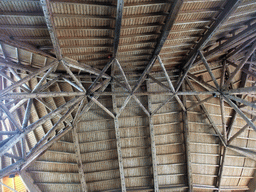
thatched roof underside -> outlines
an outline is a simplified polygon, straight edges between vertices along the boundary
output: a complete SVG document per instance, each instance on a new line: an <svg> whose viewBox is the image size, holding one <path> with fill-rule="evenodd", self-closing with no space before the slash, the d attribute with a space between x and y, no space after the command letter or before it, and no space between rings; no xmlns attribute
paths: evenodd
<svg viewBox="0 0 256 192"><path fill-rule="evenodd" d="M161 191L253 191L256 187L255 171L256 163L255 87L256 69L256 0L250 0L122 0L1 0L0 5L0 145L0 178L15 173L20 173L29 190L37 192L64 191Z"/></svg>

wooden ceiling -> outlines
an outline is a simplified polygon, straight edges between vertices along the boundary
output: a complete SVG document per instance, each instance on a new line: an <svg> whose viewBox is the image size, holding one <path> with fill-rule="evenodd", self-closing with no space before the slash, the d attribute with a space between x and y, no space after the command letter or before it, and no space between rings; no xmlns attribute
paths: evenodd
<svg viewBox="0 0 256 192"><path fill-rule="evenodd" d="M256 37L256 0L165 0L161 1L151 0L1 0L0 4L0 117L0 178L15 173L20 173L29 191L104 191L108 192L121 191L246 191L255 189L256 133L255 117Z"/></svg>

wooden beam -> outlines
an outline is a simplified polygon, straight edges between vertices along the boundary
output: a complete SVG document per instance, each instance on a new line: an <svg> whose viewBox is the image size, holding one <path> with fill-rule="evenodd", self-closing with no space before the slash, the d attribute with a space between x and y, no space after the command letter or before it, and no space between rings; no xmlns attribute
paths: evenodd
<svg viewBox="0 0 256 192"><path fill-rule="evenodd" d="M121 139L120 135L119 124L118 117L116 117L114 118L115 132L117 147L118 160L119 166L120 178L121 182L121 186L122 192L126 192L126 188L125 177L123 163L122 153L121 146ZM118 111L117 106L117 102L116 104L117 99L116 96L112 96L112 102L114 114L117 115ZM111 85L111 90L114 91L115 91L115 87L113 83ZM112 65L112 72L111 76L114 76L114 68Z"/></svg>
<svg viewBox="0 0 256 192"><path fill-rule="evenodd" d="M222 156L220 160L220 165L217 179L217 183L218 191L221 191L221 182L223 177L223 173L225 162L226 155L227 151L227 148L225 147L223 147Z"/></svg>
<svg viewBox="0 0 256 192"><path fill-rule="evenodd" d="M179 90L179 89L183 82L188 72L194 63L195 60L197 56L198 51L203 49L208 42L215 33L221 26L229 17L232 12L237 8L240 3L240 0L234 0L232 1L227 1L227 2L224 8L220 14L219 15L217 19L211 26L204 35L199 42L200 43L197 43L195 47L190 53L187 58L184 66L183 67L183 73L181 73L177 84L176 87L176 91Z"/></svg>
<svg viewBox="0 0 256 192"><path fill-rule="evenodd" d="M179 11L183 3L183 0L175 0L175 1L171 3L171 5L168 16L166 17L165 24L163 27L163 28L162 32L160 36L153 52L152 57L149 62L149 63L142 74L137 83L132 90L132 93L134 93L139 87L145 79L146 75L148 74L155 62L157 54L158 56L168 36L170 31L172 28L177 17Z"/></svg>
<svg viewBox="0 0 256 192"><path fill-rule="evenodd" d="M18 41L13 40L13 39L8 36L4 34L0 34L0 42L7 44L11 46L19 48L30 52L35 54L40 55L44 57L53 58L51 59L56 59L55 57L38 49L34 46L30 44Z"/></svg>
<svg viewBox="0 0 256 192"><path fill-rule="evenodd" d="M187 108L188 111L194 108L195 107L196 107L211 99L215 97L214 96L210 96L202 100L201 101L194 104Z"/></svg>
<svg viewBox="0 0 256 192"><path fill-rule="evenodd" d="M16 63L6 59L4 59L0 57L0 66L5 67L16 69L27 71L32 73L36 71L38 69L29 66Z"/></svg>
<svg viewBox="0 0 256 192"><path fill-rule="evenodd" d="M187 73L187 76L194 81L199 85L205 89L209 91L214 90L215 90L217 89L213 86L212 86L206 82L202 80L194 75L190 73Z"/></svg>
<svg viewBox="0 0 256 192"><path fill-rule="evenodd" d="M34 184L34 180L33 179L30 175L29 173L24 170L20 172L19 175L20 175L22 180L26 187L29 192L42 192L36 184Z"/></svg>
<svg viewBox="0 0 256 192"><path fill-rule="evenodd" d="M42 12L0 12L0 16L3 17L42 17L44 16Z"/></svg>
<svg viewBox="0 0 256 192"><path fill-rule="evenodd" d="M11 91L16 88L22 85L36 76L41 73L55 65L56 65L56 62L55 61L53 62L48 65L37 70L21 80L12 85L8 87L3 90L0 91L0 96L2 96L10 91Z"/></svg>
<svg viewBox="0 0 256 192"><path fill-rule="evenodd" d="M121 29L121 25L123 13L124 1L122 0L117 0L117 4L116 19L115 25L114 38L114 47L113 56L116 57L117 55L117 54L119 43Z"/></svg>
<svg viewBox="0 0 256 192"><path fill-rule="evenodd" d="M76 156L78 168L82 190L83 192L87 192L88 191L87 182L86 184L86 179L83 167L82 157L81 156L81 152L79 144L79 139L77 131L77 122L73 122L74 126L74 129L72 131L73 140ZM84 100L82 100L78 112L82 107L82 103L83 105ZM88 100L85 97L86 101ZM73 117L74 121L76 120Z"/></svg>
<svg viewBox="0 0 256 192"><path fill-rule="evenodd" d="M16 129L16 131L22 131L21 127L16 120L14 116L10 113L8 109L4 104L0 103L0 108L3 110L10 121L11 123L12 121L12 123Z"/></svg>
<svg viewBox="0 0 256 192"><path fill-rule="evenodd" d="M62 60L62 55L58 38L57 39L57 35L55 27L53 20L53 18L50 6L50 1L48 0L41 0L40 3L42 7L44 14L45 19L48 29L51 39L56 56L57 60Z"/></svg>
<svg viewBox="0 0 256 192"><path fill-rule="evenodd" d="M78 101L77 103L70 107L67 112L63 115L61 117L53 126L34 146L27 155L29 156L31 154L35 153L44 143L44 142L48 140L54 132L58 129L60 124L64 122L77 107L77 106L79 103Z"/></svg>
<svg viewBox="0 0 256 192"><path fill-rule="evenodd" d="M233 100L239 103L243 103L243 104L252 108L256 109L256 104L252 102L247 101L239 97L234 96L230 95L228 95L226 96Z"/></svg>
<svg viewBox="0 0 256 192"><path fill-rule="evenodd" d="M223 134L223 136L225 141L227 144L227 132L225 118L225 114L224 101L222 96L220 96L220 100L219 98L220 102L221 117L222 124Z"/></svg>
<svg viewBox="0 0 256 192"><path fill-rule="evenodd" d="M68 65L70 67L84 71L95 75L99 75L101 72L101 70L94 68L88 65L74 60L69 58L63 58L64 62L65 60L66 65ZM102 77L110 79L111 77L105 73L103 73Z"/></svg>
<svg viewBox="0 0 256 192"><path fill-rule="evenodd" d="M249 124L248 123L244 126L237 132L231 137L229 138L228 143L229 144L242 133L245 129L249 127ZM252 120L252 122L256 121L256 117L255 116Z"/></svg>
<svg viewBox="0 0 256 192"><path fill-rule="evenodd" d="M0 131L0 135L14 135L18 133L15 131Z"/></svg>
<svg viewBox="0 0 256 192"><path fill-rule="evenodd" d="M0 185L2 185L10 190L10 191L17 192L16 190L1 182L0 181Z"/></svg>
<svg viewBox="0 0 256 192"><path fill-rule="evenodd" d="M86 91L84 87L80 81L79 79L78 81L78 79L73 73L68 66L67 66L65 61L63 61L62 64L67 72L76 83L77 85L77 87L81 88L79 89L86 93Z"/></svg>
<svg viewBox="0 0 256 192"><path fill-rule="evenodd" d="M255 94L256 92L256 87L254 86L252 87L243 87L239 88L226 91L223 91L223 94L227 95L236 94Z"/></svg>
<svg viewBox="0 0 256 192"><path fill-rule="evenodd" d="M167 72L165 67L159 55L158 56L158 60L163 71L167 80L169 86L172 92L174 93L176 92L174 87ZM185 108L183 103L177 95L174 96L177 101L181 107L183 111L186 111L186 108Z"/></svg>
<svg viewBox="0 0 256 192"><path fill-rule="evenodd" d="M65 104L61 106L57 109L41 118L37 121L31 124L27 127L26 128L22 133L19 133L15 135L6 143L0 148L0 156L1 156L5 153L17 143L20 139L24 138L27 134L35 129L39 126L46 122L48 120L54 117L55 115L64 111L68 108L75 104L77 102L81 100L82 99L80 96L79 98L75 98L71 100Z"/></svg>
<svg viewBox="0 0 256 192"><path fill-rule="evenodd" d="M205 115L212 126L212 127L216 133L217 133L218 137L224 146L226 146L226 143L218 128L212 119L204 104L202 104L200 105ZM195 90L192 84L188 79L187 77L186 80L186 81L191 90L193 91ZM201 101L201 100L198 95L195 95L196 100L199 102Z"/></svg>
<svg viewBox="0 0 256 192"><path fill-rule="evenodd" d="M194 91L176 92L174 95L174 93L163 91L158 91L154 92L136 92L132 94L139 96L146 95L167 95L174 96L175 94L177 95L212 95L219 96L220 94L219 92L215 91L208 91L202 92L198 91ZM113 95L120 96L132 96L131 93L127 92L95 92L94 95L99 96L109 96ZM79 95L82 93L75 93Z"/></svg>
<svg viewBox="0 0 256 192"><path fill-rule="evenodd" d="M242 44L236 48L235 49L235 50L230 52L230 53L227 54L226 59L230 59L228 58L233 57L243 50L252 43L256 40L256 37L254 37L246 41Z"/></svg>
<svg viewBox="0 0 256 192"><path fill-rule="evenodd" d="M235 146L231 145L228 145L227 148L236 152L243 156L255 161L256 161L256 152L251 150Z"/></svg>
<svg viewBox="0 0 256 192"><path fill-rule="evenodd" d="M155 192L159 192L159 183L158 179L157 162L156 147L155 140L155 136L153 120L153 116L149 116L149 124L150 134L151 148L152 164L153 172L154 186L154 190ZM152 111L152 107L151 96L148 96L148 107L151 114ZM150 90L150 85L148 81L146 82L147 88L147 90Z"/></svg>
<svg viewBox="0 0 256 192"><path fill-rule="evenodd" d="M12 164L7 167L4 168L0 170L0 179L1 179L5 176L9 175L11 173L15 170L19 168L19 167L26 161L22 159L18 161L16 161L16 162Z"/></svg>
<svg viewBox="0 0 256 192"><path fill-rule="evenodd" d="M56 135L46 143L42 146L34 153L29 156L26 160L24 164L22 165L21 170L21 171L24 170L34 161L48 149L57 141L71 130L72 130L73 127L71 126L69 126L65 128Z"/></svg>
<svg viewBox="0 0 256 192"><path fill-rule="evenodd" d="M254 52L256 49L256 40L246 54L244 58L237 67L231 74L227 81L225 82L224 87L227 87L232 80L242 68L246 63L250 57Z"/></svg>
<svg viewBox="0 0 256 192"><path fill-rule="evenodd" d="M185 150L186 154L187 168L187 172L188 182L189 192L192 192L193 190L193 185L192 170L191 161L190 138L189 128L188 117L187 110L183 111L182 114L183 128L184 134ZM183 96L182 99L183 104L186 109L186 105L187 101L186 96ZM182 89L184 92L186 89L185 85L183 82Z"/></svg>
<svg viewBox="0 0 256 192"><path fill-rule="evenodd" d="M210 59L213 58L219 54L224 52L229 49L235 44L239 43L239 41L240 41L249 36L250 36L256 32L256 23L252 25L248 27L248 28L241 32L236 35L233 36L226 41L224 42L219 46L211 50L204 55L206 59ZM196 66L199 62L199 60L196 60L195 63Z"/></svg>
<svg viewBox="0 0 256 192"><path fill-rule="evenodd" d="M88 89L88 93L90 93L91 89L96 85L99 80L107 70L112 64L114 60L114 58L112 57L105 66L100 73L96 78L93 83L92 83Z"/></svg>
<svg viewBox="0 0 256 192"><path fill-rule="evenodd" d="M247 69L246 70L246 65L240 70L243 72L255 78L256 78L256 73L253 72ZM239 65L237 65L233 62L229 60L226 61L232 66L236 67Z"/></svg>
<svg viewBox="0 0 256 192"><path fill-rule="evenodd" d="M205 66L213 81L217 89L220 90L219 84L218 83L212 72L212 71L206 59L201 51L198 52L198 53L202 60Z"/></svg>
<svg viewBox="0 0 256 192"><path fill-rule="evenodd" d="M110 111L96 99L94 97L88 96L91 100L101 108L108 114L113 118L115 118L115 115Z"/></svg>
<svg viewBox="0 0 256 192"><path fill-rule="evenodd" d="M22 93L18 93L14 92L16 93L10 93L3 95L5 96L0 96L0 100L15 99L23 99L40 98L57 97L64 97L81 96L85 96L85 93L83 92L49 92L31 93L26 93L20 92Z"/></svg>
<svg viewBox="0 0 256 192"><path fill-rule="evenodd" d="M242 109L239 109L237 105L232 102L228 97L224 95L223 97L226 101L239 115L245 120L247 124L256 131L256 127L252 121L240 110Z"/></svg>

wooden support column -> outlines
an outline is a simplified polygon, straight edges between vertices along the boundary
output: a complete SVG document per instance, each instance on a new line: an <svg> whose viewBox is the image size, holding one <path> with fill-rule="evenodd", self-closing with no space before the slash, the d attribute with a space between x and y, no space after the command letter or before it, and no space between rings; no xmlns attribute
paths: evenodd
<svg viewBox="0 0 256 192"><path fill-rule="evenodd" d="M112 98L112 102L114 114L115 116L114 121L115 131L117 147L118 160L119 166L120 178L121 182L121 186L122 192L126 192L126 188L124 172L123 161L122 157L121 142L120 134L119 125L118 117L117 116L118 112L116 100L117 100L115 95L113 95ZM116 65L112 65L111 74L111 76L114 76L115 66ZM114 93L115 90L115 86L113 82L111 85L111 89Z"/></svg>
<svg viewBox="0 0 256 192"><path fill-rule="evenodd" d="M34 180L33 179L30 175L29 173L28 173L24 170L20 172L20 175L22 180L29 192L42 192L36 184L34 184Z"/></svg>
<svg viewBox="0 0 256 192"><path fill-rule="evenodd" d="M188 117L187 110L186 111L182 111L183 128L184 134L185 150L186 154L187 166L187 172L188 182L189 192L192 192L193 190L193 183L192 172L191 161L190 144L190 138L188 121ZM186 107L186 96L182 96L183 106ZM183 82L182 89L184 92L186 89L185 85Z"/></svg>
<svg viewBox="0 0 256 192"><path fill-rule="evenodd" d="M155 137L153 121L153 115L149 116L149 127L150 131L151 147L152 162L153 172L154 186L154 190L155 192L159 192L159 185L158 178L157 163L156 152ZM148 107L151 114L152 110L151 96L148 96ZM149 90L150 89L150 85L148 81L147 82L147 90Z"/></svg>

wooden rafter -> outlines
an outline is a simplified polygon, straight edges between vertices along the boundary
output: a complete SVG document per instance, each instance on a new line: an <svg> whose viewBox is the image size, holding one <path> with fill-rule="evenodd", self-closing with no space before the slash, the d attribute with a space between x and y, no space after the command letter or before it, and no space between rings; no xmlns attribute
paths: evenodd
<svg viewBox="0 0 256 192"><path fill-rule="evenodd" d="M240 2L239 0L236 0L232 1L227 1L227 3L215 22L212 25L192 51L189 54L183 68L183 72L180 75L180 77L176 86L176 92L180 88L188 72L194 63L195 60L197 56L198 51L202 50L222 24L228 19L230 15L238 6Z"/></svg>
<svg viewBox="0 0 256 192"><path fill-rule="evenodd" d="M118 0L117 3L116 19L115 28L114 35L115 33L114 40L114 47L113 56L116 57L118 49L120 36L121 29L121 25L123 13L124 1L122 0Z"/></svg>

